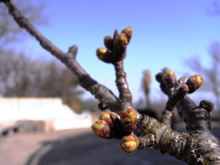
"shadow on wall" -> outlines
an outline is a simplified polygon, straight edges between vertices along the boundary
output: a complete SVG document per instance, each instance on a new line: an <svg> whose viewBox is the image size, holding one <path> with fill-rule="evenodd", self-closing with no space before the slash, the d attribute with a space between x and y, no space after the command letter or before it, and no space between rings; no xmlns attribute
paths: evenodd
<svg viewBox="0 0 220 165"><path fill-rule="evenodd" d="M26 161L25 165L48 165L52 164L59 165L88 165L86 164L95 165L132 165L136 164L143 165L149 164L148 165L160 164L167 165L177 164L180 165L187 164L185 163L167 155L167 154L163 155L158 151L148 148L142 150L138 150L132 153L128 154L121 151L119 145L120 141L115 139L109 140L101 139L97 137L92 133L86 133L77 136L72 134L56 139L58 140L47 141L43 141L40 148L30 156L28 160Z"/></svg>

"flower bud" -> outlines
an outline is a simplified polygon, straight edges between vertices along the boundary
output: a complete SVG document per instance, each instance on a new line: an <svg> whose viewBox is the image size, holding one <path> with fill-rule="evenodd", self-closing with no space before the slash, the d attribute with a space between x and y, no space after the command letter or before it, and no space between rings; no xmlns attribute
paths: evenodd
<svg viewBox="0 0 220 165"><path fill-rule="evenodd" d="M115 61L119 61L124 59L126 54L125 51L126 53L126 47L128 43L128 41L126 35L124 33L120 33L114 40L113 45L114 49Z"/></svg>
<svg viewBox="0 0 220 165"><path fill-rule="evenodd" d="M194 75L192 76L187 80L186 84L187 84L189 88L189 92L187 93L192 93L202 86L203 82L203 80L202 76L198 75Z"/></svg>
<svg viewBox="0 0 220 165"><path fill-rule="evenodd" d="M130 132L136 127L137 119L137 115L135 110L130 107L128 107L128 108L122 111L120 115L120 120L123 126L124 131Z"/></svg>
<svg viewBox="0 0 220 165"><path fill-rule="evenodd" d="M179 88L178 92L178 96L176 96L176 98L181 99L187 94L189 90L188 85L185 84Z"/></svg>
<svg viewBox="0 0 220 165"><path fill-rule="evenodd" d="M122 45L123 46L128 44L128 40L125 33L120 33L116 38L116 42L118 45Z"/></svg>
<svg viewBox="0 0 220 165"><path fill-rule="evenodd" d="M103 120L106 121L111 127L113 124L111 118L110 113L105 112L101 112L99 116L99 120Z"/></svg>
<svg viewBox="0 0 220 165"><path fill-rule="evenodd" d="M105 48L99 48L96 50L96 54L99 59L104 62L109 63L111 62L111 53Z"/></svg>
<svg viewBox="0 0 220 165"><path fill-rule="evenodd" d="M128 41L129 42L132 36L132 31L130 26L126 27L122 32L123 34L124 32L126 36Z"/></svg>
<svg viewBox="0 0 220 165"><path fill-rule="evenodd" d="M102 120L99 120L95 122L91 127L93 131L98 137L107 139L111 138L111 132L110 127L106 121Z"/></svg>
<svg viewBox="0 0 220 165"><path fill-rule="evenodd" d="M135 136L131 135L127 135L129 136L125 136L121 139L120 146L121 150L127 153L130 153L137 149L139 144L138 140Z"/></svg>
<svg viewBox="0 0 220 165"><path fill-rule="evenodd" d="M105 36L104 40L104 44L106 47L107 48L110 50L113 50L113 38L110 36Z"/></svg>
<svg viewBox="0 0 220 165"><path fill-rule="evenodd" d="M171 70L167 68L163 69L163 76L162 77L168 88L169 88L173 87L176 83L177 79L176 81L176 76L174 72Z"/></svg>

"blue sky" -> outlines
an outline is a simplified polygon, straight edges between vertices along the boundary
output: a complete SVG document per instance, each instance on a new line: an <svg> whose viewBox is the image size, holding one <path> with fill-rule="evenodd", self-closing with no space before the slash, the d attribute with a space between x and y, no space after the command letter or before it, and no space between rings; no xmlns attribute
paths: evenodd
<svg viewBox="0 0 220 165"><path fill-rule="evenodd" d="M204 64L207 64L209 59L207 57L209 45L214 41L220 41L220 16L212 16L207 12L211 7L213 1L207 0L182 0L178 1L174 0L139 0L135 1L129 0L122 0L118 1L114 0L109 1L103 0L83 0L77 1L67 0L63 1L51 0L47 0L46 7L44 13L48 20L46 25L37 26L42 33L63 51L67 51L71 45L76 44L79 48L77 59L84 69L95 79L102 84L104 84L117 94L117 90L115 86L115 74L113 68L110 64L105 64L98 60L95 54L96 48L104 46L103 41L104 36L108 35L112 35L116 28L120 31L126 27L131 26L133 31L133 35L131 41L128 46L127 52L127 56L124 62L129 85L134 97L134 101L138 100L142 95L140 86L143 70L150 69L152 73L152 85L151 98L157 100L165 97L159 92L159 86L154 77L162 68L167 67L175 71L178 77L190 71L184 64L183 60L195 55L202 59ZM50 54L43 50L33 38L29 37L19 46L18 51L25 51L35 58L40 58L53 59Z"/></svg>

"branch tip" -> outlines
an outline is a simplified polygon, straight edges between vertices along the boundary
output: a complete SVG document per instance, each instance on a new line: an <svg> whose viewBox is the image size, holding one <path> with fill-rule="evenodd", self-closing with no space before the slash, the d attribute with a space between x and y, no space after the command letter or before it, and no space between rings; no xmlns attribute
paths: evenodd
<svg viewBox="0 0 220 165"><path fill-rule="evenodd" d="M78 49L77 45L74 45L70 47L68 51L69 55L70 53L75 60L78 50Z"/></svg>
<svg viewBox="0 0 220 165"><path fill-rule="evenodd" d="M211 112L214 108L214 104L211 102L206 100L202 100L199 105L199 107L203 108L209 112Z"/></svg>

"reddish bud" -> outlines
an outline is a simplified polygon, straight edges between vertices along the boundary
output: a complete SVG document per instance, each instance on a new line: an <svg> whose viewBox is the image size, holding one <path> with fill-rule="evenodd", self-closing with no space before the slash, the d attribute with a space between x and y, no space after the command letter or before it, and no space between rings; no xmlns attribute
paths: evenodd
<svg viewBox="0 0 220 165"><path fill-rule="evenodd" d="M130 107L128 107L128 108L122 111L120 115L120 120L123 126L123 129L128 132L130 132L136 127L137 119L137 115L135 110Z"/></svg>
<svg viewBox="0 0 220 165"><path fill-rule="evenodd" d="M129 136L125 136L121 139L120 146L121 150L127 153L131 153L132 152L138 148L139 142L138 140L135 136L131 135L127 135Z"/></svg>
<svg viewBox="0 0 220 165"><path fill-rule="evenodd" d="M186 84L187 84L189 88L189 92L187 93L192 93L202 86L203 82L203 80L202 76L198 75L194 75L192 76L187 80Z"/></svg>
<svg viewBox="0 0 220 165"><path fill-rule="evenodd" d="M167 68L166 68L164 69L163 70L163 76L162 77L164 81L168 87L169 88L173 87L176 83L177 79L176 81L176 76L174 72L171 70Z"/></svg>
<svg viewBox="0 0 220 165"><path fill-rule="evenodd" d="M187 94L189 90L188 85L185 84L179 88L178 95L179 99L181 99Z"/></svg>
<svg viewBox="0 0 220 165"><path fill-rule="evenodd" d="M98 137L107 139L111 138L111 134L110 134L111 132L109 124L105 121L103 120L99 120L95 122L91 127L93 131Z"/></svg>
<svg viewBox="0 0 220 165"><path fill-rule="evenodd" d="M183 93L188 93L189 89L188 84L187 86L186 84L182 86L182 89Z"/></svg>
<svg viewBox="0 0 220 165"><path fill-rule="evenodd" d="M130 26L126 27L122 32L123 34L124 32L126 36L128 41L129 42L132 36L132 31Z"/></svg>
<svg viewBox="0 0 220 165"><path fill-rule="evenodd" d="M107 49L108 48L109 50L113 50L113 38L110 36L105 36L104 41L104 43Z"/></svg>
<svg viewBox="0 0 220 165"><path fill-rule="evenodd" d="M123 46L128 44L128 40L125 34L126 33L123 33L119 34L116 38L116 43Z"/></svg>
<svg viewBox="0 0 220 165"><path fill-rule="evenodd" d="M105 48L99 48L96 50L96 54L99 59L104 62L109 63L111 62L111 53Z"/></svg>
<svg viewBox="0 0 220 165"><path fill-rule="evenodd" d="M106 121L111 127L113 125L112 122L111 118L110 113L105 112L101 112L99 116L99 120L103 120Z"/></svg>

